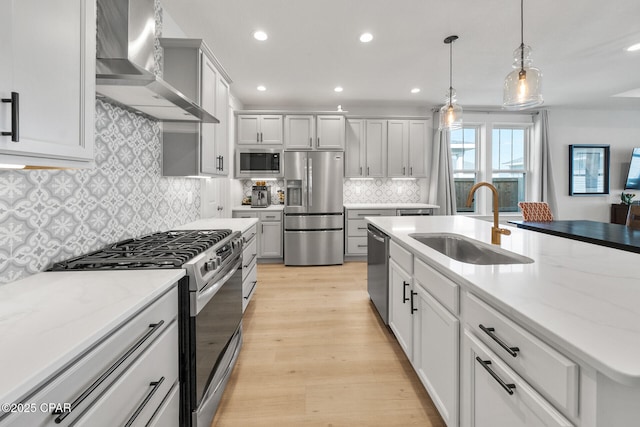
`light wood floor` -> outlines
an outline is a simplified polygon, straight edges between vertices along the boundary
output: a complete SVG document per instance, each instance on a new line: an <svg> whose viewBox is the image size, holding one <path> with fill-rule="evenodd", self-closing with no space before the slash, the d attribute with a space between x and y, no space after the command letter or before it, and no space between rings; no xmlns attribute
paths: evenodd
<svg viewBox="0 0 640 427"><path fill-rule="evenodd" d="M366 287L366 262L350 262L342 266L318 267L285 267L281 264L258 264L258 287L243 319L244 342L239 359L224 394L212 427L243 426L406 426L445 427L443 422L390 330L380 321L369 299Z"/></svg>

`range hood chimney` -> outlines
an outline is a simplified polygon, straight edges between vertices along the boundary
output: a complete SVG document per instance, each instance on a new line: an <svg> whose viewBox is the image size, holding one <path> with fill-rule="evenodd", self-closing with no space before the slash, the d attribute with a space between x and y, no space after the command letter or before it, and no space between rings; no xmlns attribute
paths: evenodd
<svg viewBox="0 0 640 427"><path fill-rule="evenodd" d="M155 23L154 0L97 0L97 51L96 74L96 92L100 95L139 112L155 120L166 121L217 123L220 121L162 79L154 74L153 69L155 65Z"/></svg>

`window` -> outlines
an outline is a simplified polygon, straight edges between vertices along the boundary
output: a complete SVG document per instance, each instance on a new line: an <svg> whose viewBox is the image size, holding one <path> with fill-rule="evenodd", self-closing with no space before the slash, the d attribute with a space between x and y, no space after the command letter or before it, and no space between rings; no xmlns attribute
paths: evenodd
<svg viewBox="0 0 640 427"><path fill-rule="evenodd" d="M450 140L456 199L457 212L475 212L475 201L471 207L466 207L466 199L471 187L475 184L478 170L478 154L480 127L465 127L451 132L450 136Z"/></svg>
<svg viewBox="0 0 640 427"><path fill-rule="evenodd" d="M465 116L465 126L461 129L452 131L450 135L451 153L457 209L458 213L474 213L482 215L491 215L493 211L492 194L488 189L481 189L476 192L472 206L466 208L466 200L472 186L478 182L485 181L490 182L497 188L499 197L499 212L510 213L519 213L518 202L527 200L527 194L531 173L528 156L532 119L530 115L503 115L495 118L491 113L469 117Z"/></svg>
<svg viewBox="0 0 640 427"><path fill-rule="evenodd" d="M497 188L499 196L499 212L518 212L518 202L525 200L526 190L525 181L526 159L526 144L528 129L508 127L493 128L492 135L492 183Z"/></svg>

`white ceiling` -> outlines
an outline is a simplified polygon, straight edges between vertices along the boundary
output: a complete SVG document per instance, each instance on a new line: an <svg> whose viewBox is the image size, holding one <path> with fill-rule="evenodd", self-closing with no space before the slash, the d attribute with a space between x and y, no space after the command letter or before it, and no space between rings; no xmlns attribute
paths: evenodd
<svg viewBox="0 0 640 427"><path fill-rule="evenodd" d="M162 5L188 37L205 39L233 80L232 92L244 105L253 108L306 107L335 109L339 103L346 111L351 106L391 106L430 107L443 102L449 79L449 48L442 42L447 35L456 34L461 38L453 45L453 82L461 106L501 106L504 77L511 71L512 53L520 42L520 1L513 0L161 0ZM524 42L533 48L532 60L543 73L543 95L547 106L640 108L640 51L626 52L625 48L640 41L640 0L527 0L525 4ZM259 29L266 31L270 38L264 42L253 40L252 33ZM359 34L370 31L375 38L368 44L360 43ZM636 97L613 97L625 91ZM414 86L423 90L417 95L409 93ZM267 92L257 92L257 85L267 86ZM339 85L345 90L335 94L333 88Z"/></svg>

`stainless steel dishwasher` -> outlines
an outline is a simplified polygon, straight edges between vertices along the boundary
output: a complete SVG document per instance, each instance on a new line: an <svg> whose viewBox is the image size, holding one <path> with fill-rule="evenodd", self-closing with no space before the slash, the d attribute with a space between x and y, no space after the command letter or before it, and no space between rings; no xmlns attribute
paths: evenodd
<svg viewBox="0 0 640 427"><path fill-rule="evenodd" d="M367 265L368 276L367 280L369 296L385 324L388 325L388 307L389 297L388 274L389 252L389 237L375 227L369 224L368 227L368 238Z"/></svg>

